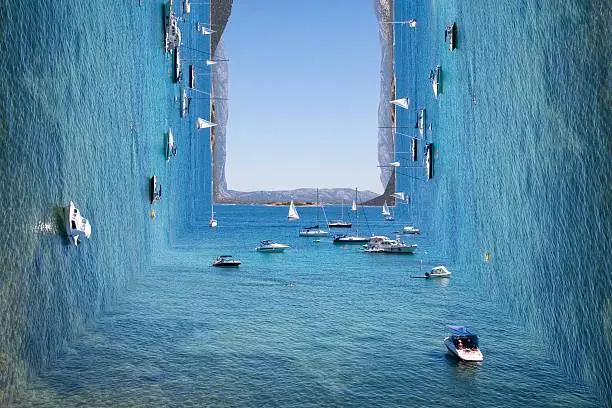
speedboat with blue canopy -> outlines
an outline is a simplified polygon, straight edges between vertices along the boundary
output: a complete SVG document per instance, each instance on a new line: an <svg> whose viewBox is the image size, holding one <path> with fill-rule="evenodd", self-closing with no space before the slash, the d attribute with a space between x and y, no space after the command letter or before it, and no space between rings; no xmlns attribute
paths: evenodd
<svg viewBox="0 0 612 408"><path fill-rule="evenodd" d="M448 327L452 330L452 335L444 339L444 343L450 353L463 361L474 362L478 362L483 361L483 356L478 345L478 337L472 333L464 326L449 325Z"/></svg>

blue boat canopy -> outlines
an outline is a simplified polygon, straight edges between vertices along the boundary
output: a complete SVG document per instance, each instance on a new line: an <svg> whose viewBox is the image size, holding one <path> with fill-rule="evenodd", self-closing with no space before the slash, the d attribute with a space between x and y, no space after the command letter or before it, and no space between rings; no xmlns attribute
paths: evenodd
<svg viewBox="0 0 612 408"><path fill-rule="evenodd" d="M455 335L472 335L472 333L464 326L449 325L446 327L448 327L453 331Z"/></svg>

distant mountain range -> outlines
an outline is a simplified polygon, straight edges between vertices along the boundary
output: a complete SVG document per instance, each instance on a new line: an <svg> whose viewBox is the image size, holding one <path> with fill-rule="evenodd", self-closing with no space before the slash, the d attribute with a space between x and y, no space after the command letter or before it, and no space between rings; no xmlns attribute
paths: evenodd
<svg viewBox="0 0 612 408"><path fill-rule="evenodd" d="M305 204L311 204L316 202L317 189L311 188L301 188L303 189L270 191L258 191L244 192L232 190L228 190L217 196L215 201L218 203L233 204L287 204L293 199L296 205ZM332 189L319 189L319 201L324 204L341 204L343 201L348 204L355 198L355 190L348 188L336 188ZM358 191L358 201L363 202L377 198L379 194L369 191Z"/></svg>

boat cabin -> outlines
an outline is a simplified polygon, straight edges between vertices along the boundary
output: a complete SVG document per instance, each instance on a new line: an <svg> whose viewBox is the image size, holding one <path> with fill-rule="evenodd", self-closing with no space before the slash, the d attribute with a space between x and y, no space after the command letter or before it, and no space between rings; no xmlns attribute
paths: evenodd
<svg viewBox="0 0 612 408"><path fill-rule="evenodd" d="M466 349L478 349L478 339L476 335L470 334L468 335L455 335L451 338L453 338L453 343L457 350Z"/></svg>

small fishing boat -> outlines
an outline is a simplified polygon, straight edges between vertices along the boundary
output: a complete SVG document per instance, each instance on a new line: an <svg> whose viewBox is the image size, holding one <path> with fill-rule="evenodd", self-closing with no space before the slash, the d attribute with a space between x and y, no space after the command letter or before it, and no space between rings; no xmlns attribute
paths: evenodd
<svg viewBox="0 0 612 408"><path fill-rule="evenodd" d="M425 278L450 278L451 274L444 266L440 265L439 266L435 266L430 272L426 272L425 274Z"/></svg>
<svg viewBox="0 0 612 408"><path fill-rule="evenodd" d="M176 83L180 82L182 75L181 67L180 52L180 48L181 47L177 46L174 51L174 75L173 79Z"/></svg>
<svg viewBox="0 0 612 408"><path fill-rule="evenodd" d="M80 212L72 201L70 201L68 206L64 207L66 232L71 243L77 246L80 244L83 236L89 239L91 234L91 226L88 220L81 216Z"/></svg>
<svg viewBox="0 0 612 408"><path fill-rule="evenodd" d="M469 331L466 327L449 325L449 327L453 333L452 335L444 339L444 343L449 352L461 360L471 362L478 362L483 361L483 356L480 349L479 349L477 336Z"/></svg>
<svg viewBox="0 0 612 408"><path fill-rule="evenodd" d="M155 175L150 178L150 200L152 205L155 201L161 200L162 192L162 187L160 183L159 186L157 182L157 178Z"/></svg>
<svg viewBox="0 0 612 408"><path fill-rule="evenodd" d="M268 253L277 252L283 252L286 248L290 247L289 246L285 244L277 243L271 240L264 240L260 242L260 244L256 249L256 251L263 252L270 252Z"/></svg>
<svg viewBox="0 0 612 408"><path fill-rule="evenodd" d="M213 262L212 266L219 267L238 267L241 263L241 261L232 257L231 255L221 255Z"/></svg>
<svg viewBox="0 0 612 408"><path fill-rule="evenodd" d="M447 41L449 45L449 49L450 51L454 51L456 47L457 33L457 27L455 21L451 24L447 25L445 32L445 41Z"/></svg>

